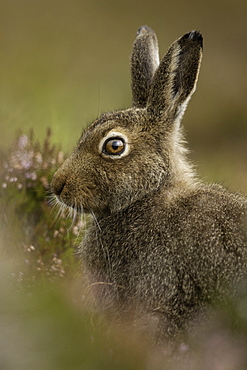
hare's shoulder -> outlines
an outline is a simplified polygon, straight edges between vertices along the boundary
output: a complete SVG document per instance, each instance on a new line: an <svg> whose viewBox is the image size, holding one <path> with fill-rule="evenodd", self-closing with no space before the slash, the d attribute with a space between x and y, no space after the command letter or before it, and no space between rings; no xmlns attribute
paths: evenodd
<svg viewBox="0 0 247 370"><path fill-rule="evenodd" d="M160 212L168 215L168 217L176 217L181 220L195 219L199 223L206 219L217 220L223 219L236 221L241 219L245 220L247 217L247 198L237 193L232 193L220 185L216 184L201 184L193 189L181 189L179 193L169 202L167 202L164 194L163 197L164 201L159 201Z"/></svg>
<svg viewBox="0 0 247 370"><path fill-rule="evenodd" d="M236 214L242 214L247 212L247 198L240 194L231 192L226 189L218 184L201 184L196 188L190 192L190 191L179 199L177 205L188 208L196 209L199 215L200 214L207 211L212 212L216 216L222 213L228 213L233 216Z"/></svg>
<svg viewBox="0 0 247 370"><path fill-rule="evenodd" d="M159 211L155 213L157 229L162 229L165 235L169 235L173 239L178 239L186 244L199 244L205 246L212 243L215 237L215 242L222 244L230 242L234 239L236 244L241 245L247 245L247 199L240 195L229 192L219 185L201 185L192 191L188 191L176 198L168 204L159 202ZM160 224L158 225L158 218Z"/></svg>

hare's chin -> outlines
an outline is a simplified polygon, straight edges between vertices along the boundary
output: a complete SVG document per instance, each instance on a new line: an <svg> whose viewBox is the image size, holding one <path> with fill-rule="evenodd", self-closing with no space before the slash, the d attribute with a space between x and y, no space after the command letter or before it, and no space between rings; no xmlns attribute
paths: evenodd
<svg viewBox="0 0 247 370"><path fill-rule="evenodd" d="M80 214L86 213L89 211L86 209L81 205L73 204L69 204L65 202L57 196L55 196L55 198L53 201L54 205L64 211L75 212L79 213Z"/></svg>

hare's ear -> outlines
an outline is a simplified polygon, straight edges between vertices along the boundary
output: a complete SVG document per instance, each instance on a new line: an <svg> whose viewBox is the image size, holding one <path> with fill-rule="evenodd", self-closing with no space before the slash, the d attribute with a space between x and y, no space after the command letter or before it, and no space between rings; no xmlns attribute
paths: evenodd
<svg viewBox="0 0 247 370"><path fill-rule="evenodd" d="M152 122L156 122L165 119L169 122L174 122L174 119L181 118L185 110L189 100L195 90L196 86L202 54L203 41L202 36L199 32L193 31L186 34L173 43L165 56L161 62L153 78L148 100L147 105L147 109Z"/></svg>
<svg viewBox="0 0 247 370"><path fill-rule="evenodd" d="M133 107L144 108L146 105L153 76L159 64L159 55L157 38L153 30L147 26L143 26L138 29L136 38L133 45L133 49L131 57L131 69L132 85Z"/></svg>

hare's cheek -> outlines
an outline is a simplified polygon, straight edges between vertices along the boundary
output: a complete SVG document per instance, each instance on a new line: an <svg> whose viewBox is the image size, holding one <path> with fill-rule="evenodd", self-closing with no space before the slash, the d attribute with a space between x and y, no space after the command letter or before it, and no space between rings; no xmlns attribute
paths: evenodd
<svg viewBox="0 0 247 370"><path fill-rule="evenodd" d="M63 192L59 197L60 200L68 206L73 208L79 212L81 212L81 210L89 209L92 207L92 203L93 197L92 193L86 189L85 190L81 189L73 189L71 188L70 190L66 191Z"/></svg>

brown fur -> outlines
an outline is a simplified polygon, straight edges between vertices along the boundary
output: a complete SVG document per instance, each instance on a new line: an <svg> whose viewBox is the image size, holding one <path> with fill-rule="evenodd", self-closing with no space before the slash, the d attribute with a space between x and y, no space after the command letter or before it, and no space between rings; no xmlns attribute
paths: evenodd
<svg viewBox="0 0 247 370"><path fill-rule="evenodd" d="M108 311L114 316L124 317L132 314L136 319L146 316L158 339L173 335L186 328L187 323L207 304L217 297L223 297L244 279L246 270L247 246L246 224L247 200L242 196L230 193L218 185L208 185L198 181L186 157L180 123L188 102L196 87L202 53L202 35L194 30L173 43L159 65L157 38L150 28L144 26L139 29L133 48L131 61L133 108L104 114L84 131L75 150L55 174L52 183L52 189L59 201L79 211L91 212L94 217L81 246L81 255L93 285L96 289L102 310ZM115 151L122 142L125 146L121 154L109 154L106 144L109 139Z"/></svg>

